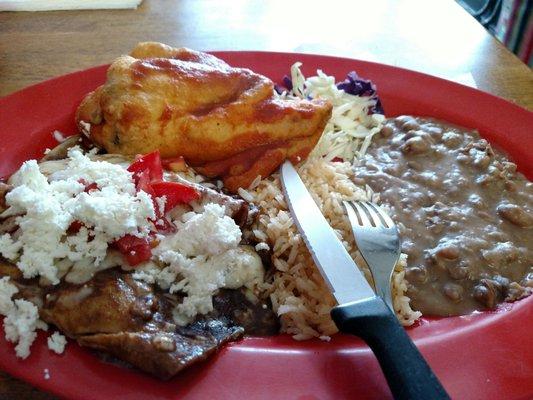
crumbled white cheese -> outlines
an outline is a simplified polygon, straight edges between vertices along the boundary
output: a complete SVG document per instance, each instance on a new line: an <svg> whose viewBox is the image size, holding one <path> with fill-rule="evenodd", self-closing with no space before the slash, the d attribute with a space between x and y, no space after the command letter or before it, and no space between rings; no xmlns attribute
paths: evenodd
<svg viewBox="0 0 533 400"><path fill-rule="evenodd" d="M136 266L132 274L133 279L145 282L149 284L155 284L158 276L161 272L161 270L156 264L151 261L147 261L149 262L142 263ZM167 287L170 287L171 281Z"/></svg>
<svg viewBox="0 0 533 400"><path fill-rule="evenodd" d="M182 219L182 223L177 222L178 230L178 234L169 236L162 241L160 246L160 251L167 249L177 250L182 254L187 256L210 255L220 254L228 250L237 246L241 239L242 234L239 227L235 224L234 220L225 215L225 208L217 204L206 204L203 213L197 213L192 212L183 215Z"/></svg>
<svg viewBox="0 0 533 400"><path fill-rule="evenodd" d="M159 215L164 215L166 200L167 202L167 198L166 196L162 196L160 197L156 197L155 200L159 213Z"/></svg>
<svg viewBox="0 0 533 400"><path fill-rule="evenodd" d="M0 238L0 253L6 258L16 263L26 279L40 275L53 284L57 284L59 280L56 264L59 259L70 259L78 270L92 268L96 271L106 256L108 244L128 233L145 238L150 230L155 214L152 201L149 195L142 191L137 194L131 173L121 166L102 161L92 161L76 147L69 150L69 159L64 169L52 173L48 178L42 174L35 160L27 161L10 179L9 183L15 187L6 196L6 203L9 207L1 216L15 215L19 229L15 235L5 234ZM68 228L73 221L79 221L89 228L82 227L77 234L65 235ZM88 193L84 192L85 183L97 183L98 190L93 190ZM86 274L89 279L93 274Z"/></svg>
<svg viewBox="0 0 533 400"><path fill-rule="evenodd" d="M13 310L14 304L11 299L14 294L18 292L18 288L10 282L10 277L6 276L0 279L0 315L6 316Z"/></svg>
<svg viewBox="0 0 533 400"><path fill-rule="evenodd" d="M102 262L95 266L93 259L86 257L74 262L73 263L71 268L65 276L65 281L76 284L81 284L86 282L92 278L97 272L112 268L118 266L124 266L124 260L121 254L115 250L108 250L106 255Z"/></svg>
<svg viewBox="0 0 533 400"><path fill-rule="evenodd" d="M3 256L7 259L13 260L18 257L18 253L22 247L22 242L14 241L9 234L5 233L7 234L0 236L0 251Z"/></svg>
<svg viewBox="0 0 533 400"><path fill-rule="evenodd" d="M219 288L234 289L244 287L252 288L263 280L263 268L260 258L251 247L239 245L242 233L233 220L225 215L225 207L215 204L206 204L203 213L187 213L182 216L182 220L173 222L179 227L175 234L161 238L159 246L154 249L154 255L167 266L161 269L152 268L138 275L139 278L155 280L160 287L173 293L180 291L186 294L182 303L177 305L173 313L175 322L181 325L185 325L193 320L196 315L209 313L213 309L212 297Z"/></svg>
<svg viewBox="0 0 533 400"><path fill-rule="evenodd" d="M13 188L6 196L6 203L9 207L1 216L16 216L18 231L0 236L0 254L16 264L26 278L40 277L40 282L45 285L58 283L59 279L78 284L86 282L98 271L123 264L122 255L107 245L127 233L147 238L156 215L163 212L166 199L162 197L155 200L160 213L155 212L152 200L148 194L136 191L131 173L121 166L101 161L93 161L76 148L69 150L69 157L63 169L56 169L45 175L34 160L26 162L9 180ZM210 312L213 308L212 297L218 289L246 287L253 290L263 279L263 265L252 247L239 245L243 234L232 218L226 215L224 206L207 204L198 212L179 212L173 220L178 232L165 236L157 234L158 245L153 251L153 259L136 267L133 273L134 278L158 285L171 293L179 291L184 294L183 302L174 308L175 322L186 326L196 315ZM45 329L46 325L38 317L37 307L27 300L19 299L12 301L12 296L19 290L6 277L0 280L0 313L6 316L4 323L6 339L17 344L16 349L18 357L28 357L30 346L36 336L35 329ZM48 347L59 354L63 351L66 339L57 332L48 338ZM66 232L74 220L83 223L77 233ZM85 192L85 184L97 183L98 189Z"/></svg>
<svg viewBox="0 0 533 400"><path fill-rule="evenodd" d="M17 343L15 350L17 357L24 358L28 357L30 353L30 347L37 336L36 329L48 330L48 325L39 319L39 312L36 306L32 303L23 299L11 300L11 297L19 291L16 286L9 281L9 277L0 278L0 314L4 315L4 330L7 340L13 343Z"/></svg>
<svg viewBox="0 0 533 400"><path fill-rule="evenodd" d="M266 250L266 251L270 250L270 246L266 243L265 242L261 242L256 244L255 249L257 251Z"/></svg>
<svg viewBox="0 0 533 400"><path fill-rule="evenodd" d="M24 359L28 357L30 353L30 347L37 335L35 331L39 326L39 316L37 307L32 303L23 299L16 299L14 302L14 307L7 315L4 320L4 328L6 340L16 344L15 349L17 356Z"/></svg>
<svg viewBox="0 0 533 400"><path fill-rule="evenodd" d="M4 327L6 340L17 344L15 348L17 356L21 358L26 358L30 353L30 347L37 335L35 330L40 329L47 330L47 325L39 319L37 307L32 303L23 299L12 300L12 296L18 292L18 288L11 282L9 277L4 277L0 279L0 314L5 316L4 323Z"/></svg>
<svg viewBox="0 0 533 400"><path fill-rule="evenodd" d="M58 354L62 354L64 351L65 347L67 343L65 336L64 336L58 332L54 332L51 336L48 337L47 342L48 348Z"/></svg>

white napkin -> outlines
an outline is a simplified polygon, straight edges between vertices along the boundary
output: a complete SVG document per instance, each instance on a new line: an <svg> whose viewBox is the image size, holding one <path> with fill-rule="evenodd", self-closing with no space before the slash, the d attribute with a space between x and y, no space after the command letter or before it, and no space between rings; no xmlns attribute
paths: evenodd
<svg viewBox="0 0 533 400"><path fill-rule="evenodd" d="M143 0L0 0L0 11L40 11L63 10L103 9L135 9Z"/></svg>

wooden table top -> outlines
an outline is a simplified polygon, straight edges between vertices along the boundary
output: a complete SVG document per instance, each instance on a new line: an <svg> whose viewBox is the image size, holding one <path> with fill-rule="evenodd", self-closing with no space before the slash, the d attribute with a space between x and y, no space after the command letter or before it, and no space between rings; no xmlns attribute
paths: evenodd
<svg viewBox="0 0 533 400"><path fill-rule="evenodd" d="M314 53L358 58L412 69L459 82L471 81L480 89L510 100L533 111L533 73L459 6L452 1L392 0L330 1L331 7L310 6L311 2L276 0L234 0L230 4L214 0L145 0L138 10L65 11L30 13L0 13L0 97L27 86L55 76L109 62L119 55L127 52L139 41L155 40L176 46L185 46L200 50L261 50Z"/></svg>
<svg viewBox="0 0 533 400"><path fill-rule="evenodd" d="M327 54L369 60L416 70L463 83L473 84L479 88L533 110L533 74L530 69L492 37L457 4L449 0L435 1L409 0L327 1L329 7L317 6L312 2L278 0L260 1L235 0L231 2L212 0L145 0L138 10L69 11L30 13L0 12L0 97L55 76L109 62L119 55L127 52L139 41L156 40L175 46L185 46L200 50L262 50ZM50 399L54 397L38 391L4 374L0 374L0 399Z"/></svg>

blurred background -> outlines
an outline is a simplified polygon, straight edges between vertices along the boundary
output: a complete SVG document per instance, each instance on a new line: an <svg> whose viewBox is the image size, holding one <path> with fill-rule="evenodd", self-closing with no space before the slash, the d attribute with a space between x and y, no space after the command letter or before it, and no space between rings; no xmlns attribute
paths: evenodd
<svg viewBox="0 0 533 400"><path fill-rule="evenodd" d="M532 67L533 63L533 19L531 18L532 0L457 0L457 2L487 29L492 34L525 63Z"/></svg>

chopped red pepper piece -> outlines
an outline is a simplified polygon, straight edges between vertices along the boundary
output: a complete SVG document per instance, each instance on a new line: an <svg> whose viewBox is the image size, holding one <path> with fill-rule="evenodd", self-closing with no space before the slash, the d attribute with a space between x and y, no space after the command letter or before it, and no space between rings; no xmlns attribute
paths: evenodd
<svg viewBox="0 0 533 400"><path fill-rule="evenodd" d="M114 243L116 247L126 259L131 266L135 266L145 261L147 261L152 257L151 246L149 240L145 238L141 238L128 234L119 239Z"/></svg>
<svg viewBox="0 0 533 400"><path fill-rule="evenodd" d="M153 182L151 185L156 197L166 197L164 213L166 213L179 204L188 203L199 198L200 196L197 190L189 186L176 182L165 182Z"/></svg>
<svg viewBox="0 0 533 400"><path fill-rule="evenodd" d="M149 174L149 182L161 180L163 179L163 172L159 150L153 152L142 156L135 161L129 166L127 170L133 173L137 181L139 174L147 170Z"/></svg>

